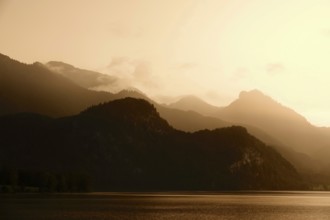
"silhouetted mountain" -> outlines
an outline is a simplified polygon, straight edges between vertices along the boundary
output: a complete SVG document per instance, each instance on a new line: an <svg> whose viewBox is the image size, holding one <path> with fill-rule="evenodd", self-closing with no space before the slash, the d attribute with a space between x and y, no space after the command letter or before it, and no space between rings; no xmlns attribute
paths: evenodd
<svg viewBox="0 0 330 220"><path fill-rule="evenodd" d="M192 111L188 111L173 109L165 105L158 104L149 98L141 92L130 90L124 90L114 95L116 100L117 99L128 97L137 98L146 100L154 105L162 118L166 119L170 125L171 125L175 128L180 130L192 132L204 129L211 129L227 127L233 125L230 123L228 123L217 118L204 116L196 112Z"/></svg>
<svg viewBox="0 0 330 220"><path fill-rule="evenodd" d="M132 89L125 89L113 95L112 99L119 99L127 97L137 98L146 100L154 105L157 109L162 117L168 121L174 128L186 131L197 131L203 129L211 129L220 128L232 125L232 124L213 117L204 117L202 114L207 112L212 113L216 111L217 107L208 104L202 100L192 96L185 97L175 104L169 106L161 105L155 102L142 92L134 88ZM93 89L99 83L98 85L110 84L115 82L115 78L110 76L106 77L107 75L88 70L83 70L62 62L51 61L45 65L53 71L54 71L63 75L82 87L89 89ZM106 82L99 81L98 78L107 78ZM196 110L192 111L195 106ZM177 107L177 110L174 108Z"/></svg>
<svg viewBox="0 0 330 220"><path fill-rule="evenodd" d="M162 117L169 119L173 118L174 124L178 124L178 126L175 126L176 128L187 131L195 131L205 129L211 129L224 127L228 126L237 125L242 126L248 129L248 132L252 134L264 142L271 145L284 145L280 141L275 138L270 134L268 134L259 128L252 125L248 124L233 122L228 122L219 119L221 118L214 116L224 107L218 107L210 105L204 101L194 96L187 96L174 103L166 106L174 110L162 113ZM188 120L188 116L184 117L188 113L191 115L190 118L195 118L195 120ZM197 116L200 114L206 116L202 118ZM174 111L178 109L185 111ZM182 123L174 123L177 121ZM195 122L199 121L199 123Z"/></svg>
<svg viewBox="0 0 330 220"><path fill-rule="evenodd" d="M193 133L187 133L173 129L166 121L160 118L156 108L142 99L125 98L89 108L78 115L59 119L53 119L43 116L24 114L0 117L0 160L2 166L20 169L38 170L42 169L51 172L72 172L89 174L92 178L95 190L197 190L260 189L298 189L302 187L301 179L291 164L273 149L267 146L251 135L243 127L232 127L213 130L205 130Z"/></svg>
<svg viewBox="0 0 330 220"><path fill-rule="evenodd" d="M35 63L31 65L23 64L8 57L0 54L0 114L19 112L33 112L53 116L61 116L77 114L83 109L91 105L110 100L112 96L110 93L89 91L71 82L70 80L52 72L39 63Z"/></svg>
<svg viewBox="0 0 330 220"><path fill-rule="evenodd" d="M100 86L108 86L114 84L118 78L104 74L98 72L87 70L77 68L69 64L57 61L51 61L47 63L46 62L45 66L52 71L58 73L63 76L69 79L76 84L84 88L89 89L95 89Z"/></svg>
<svg viewBox="0 0 330 220"><path fill-rule="evenodd" d="M181 110L188 111L194 111L201 114L205 116L209 116L215 113L215 112L219 110L219 107L214 106L207 103L203 100L195 96L191 95L187 96L185 96L176 102L168 105L168 107Z"/></svg>
<svg viewBox="0 0 330 220"><path fill-rule="evenodd" d="M228 126L229 124L218 119L206 118L199 114L192 112L185 112L178 110L173 110L165 107L154 102L142 93L135 90L124 90L116 94L91 91L74 84L79 83L87 87L87 82L81 82L87 79L87 75L91 75L94 79L100 74L90 71L77 69L68 64L57 62L51 62L52 66L60 65L62 69L66 70L65 77L59 74L49 70L42 64L38 63L31 65L27 65L11 59L1 54L0 59L0 115L11 113L24 112L33 112L56 117L77 114L88 106L100 103L106 101L128 97L142 98L153 103L164 118L174 127L191 131L195 131L207 128L211 129Z"/></svg>
<svg viewBox="0 0 330 220"><path fill-rule="evenodd" d="M256 90L248 92L241 92L238 99L233 102L228 106L218 111L215 115L220 118L234 123L252 125L264 131L291 148L296 151L312 155L312 153L321 148L328 145L330 143L330 139L320 132L318 128L312 125L303 117L294 111L278 103L271 98Z"/></svg>
<svg viewBox="0 0 330 220"><path fill-rule="evenodd" d="M270 144L276 148L285 158L295 165L298 170L304 173L319 173L326 162L327 161L316 155L314 150L321 148L319 146L325 146L326 142L330 140L329 136L327 137L319 132L319 128L313 126L304 118L291 109L283 106L256 89L250 92L242 92L238 100L234 101L233 103L219 111L215 115L220 118L223 118L236 124L242 125L248 128L249 132L268 144Z"/></svg>
<svg viewBox="0 0 330 220"><path fill-rule="evenodd" d="M218 112L217 116L221 118L207 117L192 111L184 111L176 109L172 109L154 102L143 93L133 90L126 90L116 94L91 91L81 87L74 83L82 79L87 80L88 73L95 79L98 75L98 73L81 70L86 76L79 78L79 74L68 74L72 79L70 80L60 74L48 70L43 64L37 63L30 65L23 64L8 57L0 54L0 115L21 112L32 112L50 116L57 117L77 114L89 106L101 103L106 101L128 97L142 98L154 104L161 117L167 120L169 124L178 129L192 132L203 129L212 129L229 126L236 124L246 127L250 133L268 144L273 145L301 171L300 165L306 165L315 164L310 160L306 160L306 155L298 154L291 149L282 146L290 146L286 139L282 140L281 136L271 133L273 130L266 130L254 123L244 123L244 120L239 120L229 123L220 119L223 118ZM322 158L326 158L327 144L322 147L314 150L313 155L322 155ZM57 64L69 70L73 68L78 73L80 70L68 64L58 63ZM247 104L247 109L251 108L251 104ZM295 151L300 151L297 147ZM301 157L301 161L296 159ZM324 132L320 132L325 136ZM323 136L320 140L324 140ZM253 111L253 108L248 111Z"/></svg>

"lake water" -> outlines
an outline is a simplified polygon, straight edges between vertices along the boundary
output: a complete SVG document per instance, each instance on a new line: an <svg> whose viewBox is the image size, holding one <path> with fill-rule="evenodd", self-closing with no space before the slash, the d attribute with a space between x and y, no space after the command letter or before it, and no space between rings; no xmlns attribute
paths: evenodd
<svg viewBox="0 0 330 220"><path fill-rule="evenodd" d="M3 220L66 220L81 219L85 220L122 219L146 220L151 219L181 219L185 220L198 219L206 220L221 219L251 219L255 220L274 219L279 220L283 219L287 220L296 219L302 220L307 219L319 220L326 219L330 219L330 193L322 192L236 192L232 193L213 193L183 194L165 193L160 194L154 193L145 194L129 193L102 193L80 194L26 194L10 195L0 194L0 219Z"/></svg>

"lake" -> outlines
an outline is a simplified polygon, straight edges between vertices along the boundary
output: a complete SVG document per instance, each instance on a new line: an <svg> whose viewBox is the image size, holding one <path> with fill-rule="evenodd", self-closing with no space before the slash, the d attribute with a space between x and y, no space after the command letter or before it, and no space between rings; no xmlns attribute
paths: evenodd
<svg viewBox="0 0 330 220"><path fill-rule="evenodd" d="M302 220L303 219L330 219L330 193L324 192L242 192L220 193L206 193L200 192L196 194L186 193L101 193L75 194L0 194L0 219L7 220L53 220L57 219L64 220L84 219L82 220L125 219L132 219L136 220L149 219L200 219L204 220L223 219L249 219L253 220L274 219L283 219L287 220L296 219Z"/></svg>

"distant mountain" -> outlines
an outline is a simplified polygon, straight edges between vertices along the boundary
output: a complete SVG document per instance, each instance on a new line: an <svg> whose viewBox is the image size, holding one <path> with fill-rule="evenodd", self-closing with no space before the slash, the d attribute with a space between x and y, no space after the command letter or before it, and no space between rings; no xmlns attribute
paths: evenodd
<svg viewBox="0 0 330 220"><path fill-rule="evenodd" d="M281 155L252 136L243 127L232 127L213 130L205 130L193 133L187 133L173 129L158 113L152 105L142 99L125 98L89 108L78 115L58 119L54 119L34 114L21 114L0 117L0 167L14 167L18 169L33 170L45 170L56 173L67 172L84 173L91 176L95 190L216 190L249 189L301 189L303 185L298 174L290 163L284 159Z"/></svg>
<svg viewBox="0 0 330 220"><path fill-rule="evenodd" d="M91 105L110 100L112 96L110 93L89 91L77 85L66 78L47 69L43 64L35 63L31 65L23 64L4 55L0 54L0 114L3 114L19 112L33 112L57 117L61 116L77 114L83 109Z"/></svg>
<svg viewBox="0 0 330 220"><path fill-rule="evenodd" d="M218 108L207 103L199 98L192 96L188 96L184 97L176 103L174 103L168 106L159 104L150 99L146 94L136 89L126 89L114 94L113 99L119 99L129 97L144 99L154 104L161 116L167 120L173 127L186 131L195 131L203 129L212 129L230 126L231 124L213 117L204 117L204 115L209 115L215 112ZM66 63L55 61L51 61L46 64L47 68L69 79L78 85L87 89L92 89L98 86L106 84L110 85L116 82L116 78L111 76L88 70L80 69Z"/></svg>
<svg viewBox="0 0 330 220"><path fill-rule="evenodd" d="M169 123L171 125L175 128L180 130L192 132L204 129L211 129L227 127L232 125L232 124L217 118L204 116L199 113L192 111L188 111L173 109L168 106L159 104L155 102L149 98L144 94L142 92L138 92L134 90L124 90L114 95L116 99L128 97L142 99L146 100L154 105L162 118L166 119Z"/></svg>
<svg viewBox="0 0 330 220"><path fill-rule="evenodd" d="M104 92L91 91L76 84L79 80L78 74L74 74L70 75L72 79L50 70L40 63L35 63L31 65L23 64L4 55L0 55L0 115L22 112L31 112L54 117L59 117L77 114L89 106L112 100L128 97L141 98L153 103L162 118L168 121L170 125L178 129L186 131L193 132L203 129L212 129L230 126L235 124L246 127L249 133L255 136L264 142L274 146L288 159L300 170L306 170L305 167L316 164L310 160L306 160L307 156L302 154L298 154L294 151L302 151L294 146L293 150L287 141L281 139L281 136L271 133L273 130L265 130L254 123L242 123L247 121L241 120L230 122L222 120L222 118L228 118L220 116L221 109L212 117L206 117L199 113L192 111L185 111L158 104L150 99L143 93L134 89L130 90L125 90L115 94ZM328 145L324 145L323 148L316 149L313 155L322 155L322 158L326 158ZM68 69L72 69L71 65L61 63L61 66L66 65ZM92 72L91 75L96 76L99 74ZM325 137L326 132L321 132ZM328 161L323 161L326 165ZM77 81L74 77L78 77Z"/></svg>
<svg viewBox="0 0 330 220"><path fill-rule="evenodd" d="M218 115L222 108L213 106L194 96L188 96L166 107L173 108L172 111L168 110L163 112L160 108L161 115L169 121L173 118L172 125L179 129L187 131L195 131L203 129L212 129L234 125L238 125L247 128L248 132L264 142L274 147L300 171L305 173L314 172L319 172L321 168L320 162L312 159L311 157L294 149L289 146L279 138L257 126L253 123L243 120L237 120L226 117L222 117ZM201 118L198 117L198 113L206 115L205 117ZM218 121L224 119L232 122ZM185 110L185 112L177 111L177 109ZM259 91L253 91L257 93Z"/></svg>
<svg viewBox="0 0 330 220"><path fill-rule="evenodd" d="M220 109L220 108L209 104L203 100L195 96L191 95L188 96L185 96L183 97L179 100L178 101L168 105L168 107L181 110L188 111L194 111L201 114L205 116L209 116L213 114Z"/></svg>
<svg viewBox="0 0 330 220"><path fill-rule="evenodd" d="M50 70L40 63L36 63L31 65L23 64L4 55L0 55L0 115L22 112L30 112L37 113L54 117L73 115L78 113L89 106L112 100L128 97L141 98L153 103L161 114L170 124L178 129L183 129L189 131L195 131L207 128L211 129L228 126L229 124L219 119L206 118L199 114L192 112L186 112L178 110L174 110L158 104L151 100L144 94L136 89L124 90L116 94L88 90L89 84L83 80L87 80L87 76L91 76L92 84L94 79L100 74L91 71L78 69L70 65L59 62L53 62L47 63L53 67L60 66L63 74L56 73Z"/></svg>
<svg viewBox="0 0 330 220"><path fill-rule="evenodd" d="M305 118L294 111L282 105L275 101L270 97L257 90L254 90L249 92L241 92L238 99L233 102L228 106L218 111L214 116L230 122L254 126L264 131L291 148L298 152L305 153L309 155L321 148L326 146L330 143L330 139L325 135L316 127L310 124Z"/></svg>
<svg viewBox="0 0 330 220"><path fill-rule="evenodd" d="M77 68L69 64L63 62L55 61L51 61L47 63L46 62L45 66L52 71L57 73L69 79L76 84L84 88L89 89L94 89L100 86L110 86L116 83L117 79L116 77L108 75L93 71Z"/></svg>

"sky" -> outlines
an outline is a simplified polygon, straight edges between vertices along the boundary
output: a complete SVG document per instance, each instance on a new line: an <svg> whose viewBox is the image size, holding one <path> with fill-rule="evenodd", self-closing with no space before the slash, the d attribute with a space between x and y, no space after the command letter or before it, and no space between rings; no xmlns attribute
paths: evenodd
<svg viewBox="0 0 330 220"><path fill-rule="evenodd" d="M330 126L330 4L329 0L141 0L0 0L0 52L24 63L56 61L62 61L78 67L97 71L118 77L119 82L116 88L125 87L136 87L158 101L165 102L175 97L190 94L196 95L215 105L224 106L237 98L240 91L245 90L259 89L279 102L293 109L304 116L313 124L321 126Z"/></svg>

